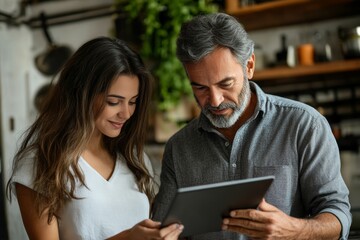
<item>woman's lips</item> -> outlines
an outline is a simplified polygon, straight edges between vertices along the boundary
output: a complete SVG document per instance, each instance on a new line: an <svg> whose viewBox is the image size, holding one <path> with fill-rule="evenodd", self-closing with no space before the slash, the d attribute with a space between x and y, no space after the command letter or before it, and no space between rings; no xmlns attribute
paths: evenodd
<svg viewBox="0 0 360 240"><path fill-rule="evenodd" d="M118 129L122 128L122 127L124 123L110 121L111 125L115 128Z"/></svg>

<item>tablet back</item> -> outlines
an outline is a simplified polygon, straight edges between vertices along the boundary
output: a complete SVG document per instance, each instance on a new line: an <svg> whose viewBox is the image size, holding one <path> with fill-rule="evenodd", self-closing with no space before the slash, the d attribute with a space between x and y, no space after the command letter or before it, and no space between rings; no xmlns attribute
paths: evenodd
<svg viewBox="0 0 360 240"><path fill-rule="evenodd" d="M222 222L223 218L229 216L230 211L236 209L255 209L261 201L270 185L274 179L274 176L266 176L264 177L253 178L203 185L183 188L179 188L168 213L163 222L162 226L167 226L173 223L180 223L184 225L184 229L181 235L183 237L209 232L221 231Z"/></svg>

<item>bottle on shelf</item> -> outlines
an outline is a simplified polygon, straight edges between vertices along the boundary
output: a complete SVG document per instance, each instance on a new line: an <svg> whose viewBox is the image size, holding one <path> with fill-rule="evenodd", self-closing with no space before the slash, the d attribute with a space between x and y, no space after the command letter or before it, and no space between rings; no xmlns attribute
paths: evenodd
<svg viewBox="0 0 360 240"><path fill-rule="evenodd" d="M331 61L333 58L332 47L330 44L330 32L328 31L323 32L316 30L318 31L314 31L313 35L315 50L315 62L324 62Z"/></svg>
<svg viewBox="0 0 360 240"><path fill-rule="evenodd" d="M287 65L287 38L285 34L283 34L280 36L281 42L280 50L276 52L276 65L282 66Z"/></svg>

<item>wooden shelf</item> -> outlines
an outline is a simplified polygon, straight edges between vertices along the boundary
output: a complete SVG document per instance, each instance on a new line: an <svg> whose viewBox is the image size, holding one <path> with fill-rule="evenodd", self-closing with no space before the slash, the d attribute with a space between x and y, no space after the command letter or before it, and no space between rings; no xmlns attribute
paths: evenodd
<svg viewBox="0 0 360 240"><path fill-rule="evenodd" d="M247 31L290 25L317 21L321 20L359 15L360 11L360 0L277 0L244 7L240 6L239 1L233 0L226 0L225 5L225 11L229 14L234 16L243 24Z"/></svg>
<svg viewBox="0 0 360 240"><path fill-rule="evenodd" d="M325 115L329 122L336 123L342 120L349 119L358 119L360 111L360 99L357 92L360 87L360 59L347 60L318 63L310 66L282 67L278 67L261 70L256 70L252 79L260 85L266 92L277 95L297 99L303 94L313 97L318 106L323 108ZM247 31L315 22L317 21L356 16L360 16L360 0L275 0L244 7L239 5L241 0L225 0L225 11L229 14L237 18ZM333 92L336 97L340 91L351 93L351 96L345 99L338 99L338 97L325 103L317 100L317 93L328 93L329 91Z"/></svg>
<svg viewBox="0 0 360 240"><path fill-rule="evenodd" d="M319 63L311 66L298 66L293 68L287 67L277 67L272 69L260 70L255 71L253 79L255 81L277 80L291 78L298 78L310 76L323 75L327 75L336 73L349 72L353 72L360 71L360 59L353 59L355 60L336 61L323 63Z"/></svg>

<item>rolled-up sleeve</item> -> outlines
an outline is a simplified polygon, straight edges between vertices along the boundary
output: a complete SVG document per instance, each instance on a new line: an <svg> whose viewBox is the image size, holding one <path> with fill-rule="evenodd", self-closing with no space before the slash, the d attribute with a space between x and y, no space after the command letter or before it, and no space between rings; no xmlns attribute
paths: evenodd
<svg viewBox="0 0 360 240"><path fill-rule="evenodd" d="M317 214L326 212L331 213L337 217L342 226L341 236L340 239L347 239L352 219L350 211L350 205L348 196L349 192L347 187L341 175L340 168L340 158L338 146L335 139L325 118L321 117L314 119L314 123L311 131L308 131L306 143L300 145L300 151L301 162L303 165L301 169L300 178L302 189L304 204L312 216Z"/></svg>

